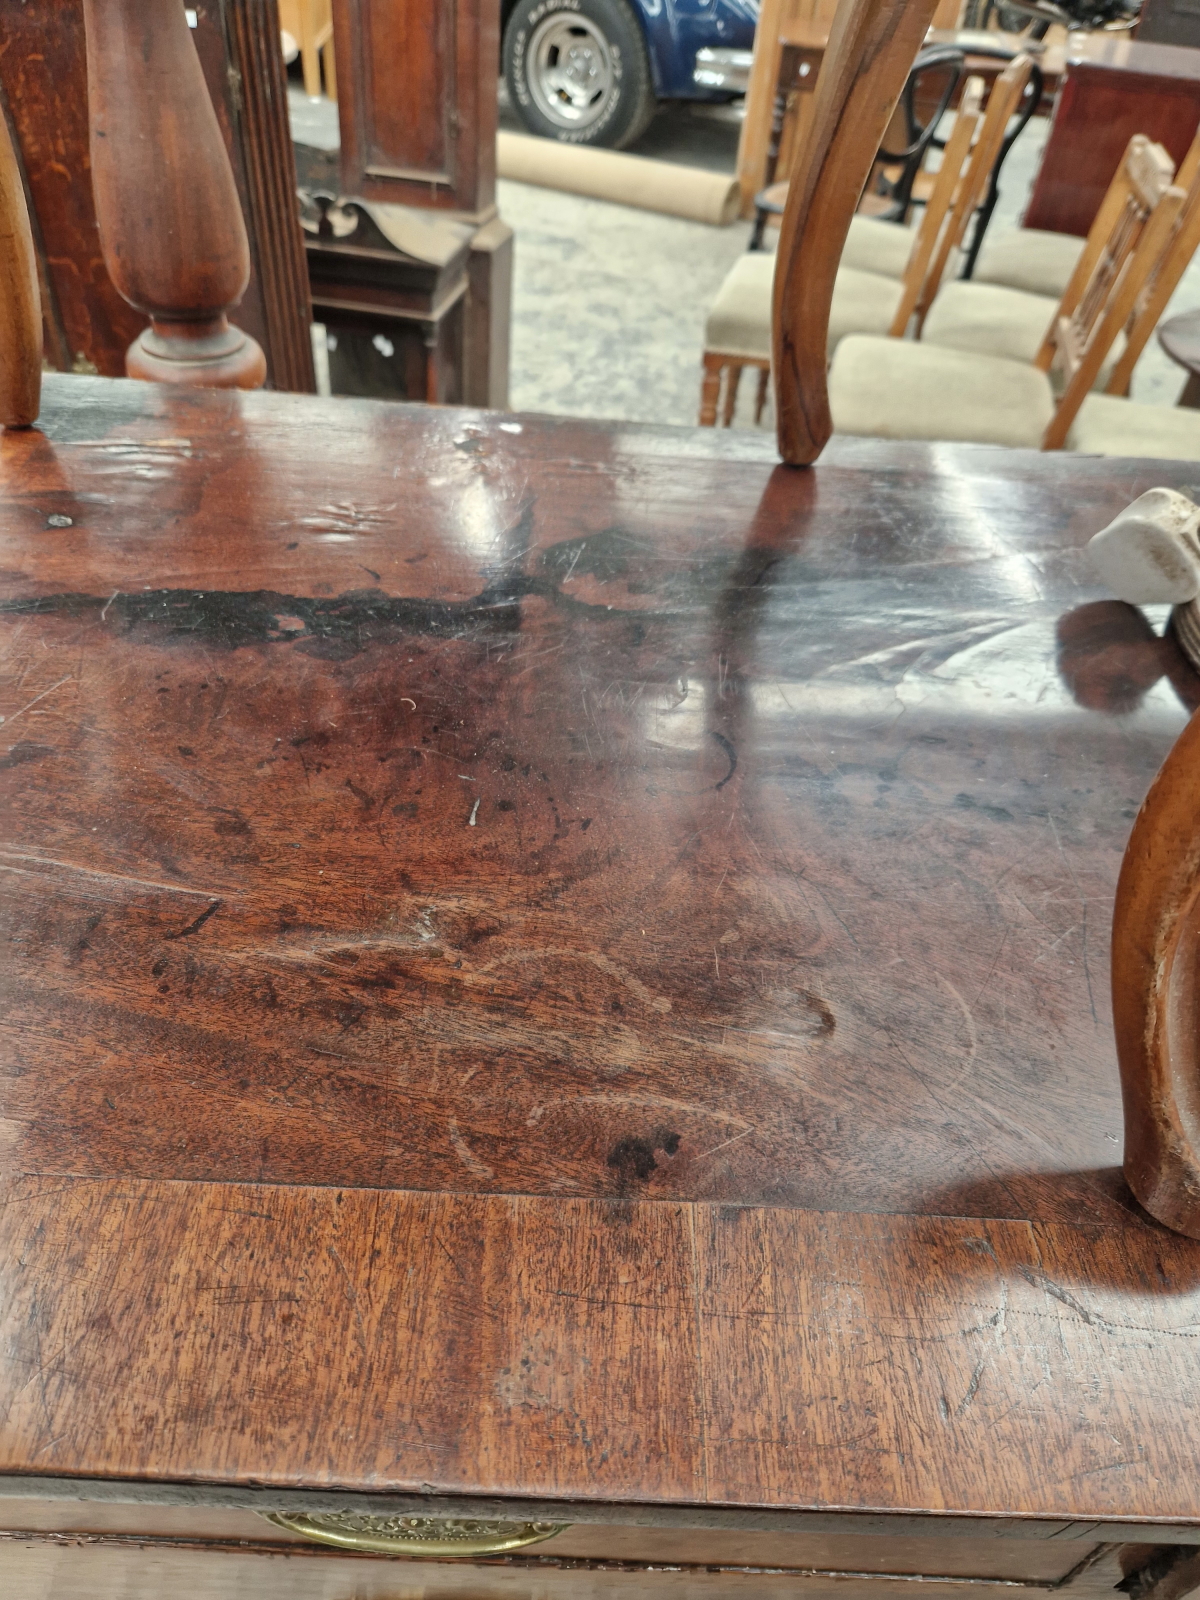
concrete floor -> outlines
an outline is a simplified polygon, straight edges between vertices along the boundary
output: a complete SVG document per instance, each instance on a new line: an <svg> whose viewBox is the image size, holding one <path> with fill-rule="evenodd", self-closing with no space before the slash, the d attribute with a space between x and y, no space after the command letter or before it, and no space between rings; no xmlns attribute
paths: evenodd
<svg viewBox="0 0 1200 1600"><path fill-rule="evenodd" d="M708 308L730 266L747 245L749 224L718 228L502 180L498 196L500 212L516 231L511 383L513 409L624 420L689 424L696 422L704 322ZM734 109L679 105L663 109L632 153L733 172L740 124ZM1049 123L1035 118L1009 155L993 229L1016 225L1026 203ZM1134 372L1133 398L1152 403L1175 404L1184 376L1152 341ZM336 109L326 101L311 102L295 87L288 89L295 138L325 148L337 147ZM1200 264L1197 260L1184 277L1167 313L1200 308ZM744 383L735 426L752 426L753 383ZM502 104L502 126L518 127ZM761 426L774 427L769 407Z"/></svg>

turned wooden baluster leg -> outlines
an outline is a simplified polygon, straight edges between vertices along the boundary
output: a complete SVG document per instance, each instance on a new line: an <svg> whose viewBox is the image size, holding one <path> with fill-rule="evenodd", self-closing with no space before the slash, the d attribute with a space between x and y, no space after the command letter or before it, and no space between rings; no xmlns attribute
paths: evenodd
<svg viewBox="0 0 1200 1600"><path fill-rule="evenodd" d="M4 119L0 115L0 424L7 428L28 427L36 418L39 410L42 351L42 315L35 254L20 167Z"/></svg>
<svg viewBox="0 0 1200 1600"><path fill-rule="evenodd" d="M891 115L934 12L936 0L840 0L818 79L812 129L802 170L793 175L781 227L774 283L774 361L778 438L781 457L791 465L807 465L815 460L832 432L826 381L828 324L836 272L852 218Z"/></svg>
<svg viewBox="0 0 1200 1600"><path fill-rule="evenodd" d="M151 324L128 349L125 363L130 377L203 386L255 388L265 379L265 358L256 341L227 322L226 311L239 301L250 278L249 248L234 178L180 0L84 0L88 68L92 174L102 250L109 273L121 296L150 317Z"/></svg>
<svg viewBox="0 0 1200 1600"><path fill-rule="evenodd" d="M704 426L716 426L721 381L722 357L705 354L704 358L699 425Z"/></svg>
<svg viewBox="0 0 1200 1600"><path fill-rule="evenodd" d="M741 363L733 363L727 370L726 386L722 418L722 425L727 428L731 427L735 413L738 393L743 369Z"/></svg>
<svg viewBox="0 0 1200 1600"><path fill-rule="evenodd" d="M770 368L763 368L759 371L754 414L755 426L760 425L768 396L770 376Z"/></svg>

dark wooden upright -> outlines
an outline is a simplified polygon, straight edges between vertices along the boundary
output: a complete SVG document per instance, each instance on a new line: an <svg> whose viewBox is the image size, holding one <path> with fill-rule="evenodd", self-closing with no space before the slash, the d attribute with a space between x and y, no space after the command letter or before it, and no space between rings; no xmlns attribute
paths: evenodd
<svg viewBox="0 0 1200 1600"><path fill-rule="evenodd" d="M213 394L50 375L39 429L0 436L0 823L3 1019L0 1029L0 1591L21 1595L358 1596L754 1596L936 1600L966 1580L982 1600L1059 1585L1081 1599L1183 1595L1200 1530L1200 1247L1147 1219L1121 1177L1122 1111L1107 980L1108 933L1120 860L1137 806L1200 695L1200 680L1137 610L1103 598L1082 546L1145 486L1190 484L1195 466L836 440L811 472L780 468L760 438L246 393ZM318 1549L250 1515L287 1506L573 1524L525 1555L403 1563Z"/></svg>
<svg viewBox="0 0 1200 1600"><path fill-rule="evenodd" d="M57 369L123 375L126 349L147 325L147 317L121 298L110 277L101 252L92 185L82 0L0 0L0 104L11 125L28 197L40 278L46 359ZM269 386L312 391L311 314L294 192L295 186L275 0L215 0L196 9L195 41L230 160L248 236L251 270L249 284L230 320L258 340L266 357Z"/></svg>
<svg viewBox="0 0 1200 1600"><path fill-rule="evenodd" d="M500 0L333 0L337 57L341 195L355 200L432 209L472 225L467 291L458 317L462 334L449 393L467 403L502 408L508 404L513 232L496 211L496 146ZM407 311L403 273L396 278L392 308L403 322ZM393 333L381 321L379 330L394 343ZM326 279L337 262L324 262Z"/></svg>

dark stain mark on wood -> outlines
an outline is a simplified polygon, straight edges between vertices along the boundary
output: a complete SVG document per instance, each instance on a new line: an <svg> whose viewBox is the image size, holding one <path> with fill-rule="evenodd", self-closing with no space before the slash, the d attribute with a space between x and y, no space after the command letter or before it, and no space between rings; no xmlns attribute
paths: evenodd
<svg viewBox="0 0 1200 1600"><path fill-rule="evenodd" d="M14 744L0 760L0 770L8 770L24 764L38 761L57 754L55 748L23 740Z"/></svg>
<svg viewBox="0 0 1200 1600"><path fill-rule="evenodd" d="M681 1137L678 1133L659 1128L649 1139L626 1135L614 1145L607 1158L607 1165L615 1171L623 1187L634 1181L646 1181L658 1167L654 1152L661 1150L668 1156L674 1156L680 1147Z"/></svg>
<svg viewBox="0 0 1200 1600"><path fill-rule="evenodd" d="M166 933L163 937L167 940L172 941L190 937L199 931L224 903L219 899L214 901L189 924L178 931Z"/></svg>
<svg viewBox="0 0 1200 1600"><path fill-rule="evenodd" d="M720 746L726 755L730 764L726 775L714 785L715 790L720 790L730 781L736 769L738 759L736 750L732 743L722 734L715 730L711 730L711 736Z"/></svg>

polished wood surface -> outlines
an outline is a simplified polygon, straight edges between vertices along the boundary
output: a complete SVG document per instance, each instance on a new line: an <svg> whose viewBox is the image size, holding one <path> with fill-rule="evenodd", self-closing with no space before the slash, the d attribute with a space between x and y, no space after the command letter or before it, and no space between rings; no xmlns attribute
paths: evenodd
<svg viewBox="0 0 1200 1600"><path fill-rule="evenodd" d="M170 0L82 0L86 34L92 177L101 242L109 275L120 294L152 322L129 347L125 365L131 377L192 385L253 388L266 378L265 357L255 339L229 323L226 314L246 290L250 272L249 245L231 167L183 8Z"/></svg>
<svg viewBox="0 0 1200 1600"><path fill-rule="evenodd" d="M1138 42L1107 35L1091 35L1069 45L1064 80L1060 88L1051 130L1024 217L1025 227L1086 235L1131 136L1142 134L1164 146L1178 166L1183 161L1200 121L1200 51Z"/></svg>
<svg viewBox="0 0 1200 1600"><path fill-rule="evenodd" d="M1113 1005L1126 1116L1125 1173L1133 1192L1160 1222L1193 1238L1200 1238L1200 1149L1195 1136L1195 1098L1200 1077L1200 1023L1196 979L1200 941L1200 840L1197 836L1195 803L1200 761L1200 719L1193 719L1163 766L1137 819L1126 853L1118 888L1113 931Z"/></svg>
<svg viewBox="0 0 1200 1600"><path fill-rule="evenodd" d="M36 259L22 175L7 125L0 116L0 427L23 427L29 425L38 415L41 379L42 316Z"/></svg>
<svg viewBox="0 0 1200 1600"><path fill-rule="evenodd" d="M833 432L826 383L828 325L836 275L854 211L937 0L847 0L836 13L817 86L808 161L791 182L781 227L774 284L772 369L776 387L777 429L780 456L793 466L814 462Z"/></svg>
<svg viewBox="0 0 1200 1600"><path fill-rule="evenodd" d="M1194 467L838 441L812 473L778 468L758 438L50 378L39 430L0 437L3 495L5 1005L0 1102L7 1174L0 1218L0 1465L7 1475L491 1497L575 1505L925 1513L1200 1525L1192 1343L1200 1301L1197 1247L1147 1221L1120 1178L1121 1107L1105 977L1111 901L1132 815L1200 693L1200 680L1134 609L1101 599L1081 547L1145 486L1189 482Z"/></svg>

